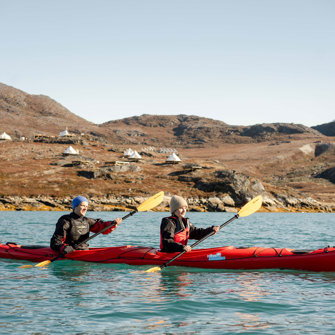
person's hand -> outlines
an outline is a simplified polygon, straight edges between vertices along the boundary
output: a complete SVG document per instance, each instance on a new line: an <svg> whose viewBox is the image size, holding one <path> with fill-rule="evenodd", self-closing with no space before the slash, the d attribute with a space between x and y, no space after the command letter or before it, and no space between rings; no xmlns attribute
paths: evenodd
<svg viewBox="0 0 335 335"><path fill-rule="evenodd" d="M215 234L218 232L219 232L220 228L219 226L213 226L214 235Z"/></svg>
<svg viewBox="0 0 335 335"><path fill-rule="evenodd" d="M115 218L116 226L115 227L121 223L122 222L122 218L117 218L116 220Z"/></svg>
<svg viewBox="0 0 335 335"><path fill-rule="evenodd" d="M184 246L184 251L187 252L191 251L193 249L189 246Z"/></svg>
<svg viewBox="0 0 335 335"><path fill-rule="evenodd" d="M75 251L75 250L72 246L66 245L67 246L63 246L61 249L61 253L65 255L71 253Z"/></svg>
<svg viewBox="0 0 335 335"><path fill-rule="evenodd" d="M103 223L104 227L107 227L111 225L111 224L115 224L113 226L102 233L103 234L108 234L115 230L118 225L122 222L122 219L120 218L118 218L113 221L106 221Z"/></svg>
<svg viewBox="0 0 335 335"><path fill-rule="evenodd" d="M111 231L115 230L118 225L122 222L122 218L118 218L113 221L117 223L111 228Z"/></svg>

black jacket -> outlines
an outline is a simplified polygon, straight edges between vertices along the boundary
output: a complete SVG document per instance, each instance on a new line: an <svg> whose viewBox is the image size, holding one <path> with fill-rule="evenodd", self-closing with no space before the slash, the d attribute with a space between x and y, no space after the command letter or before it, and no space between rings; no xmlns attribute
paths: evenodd
<svg viewBox="0 0 335 335"><path fill-rule="evenodd" d="M89 237L90 228L96 224L98 220L97 220L83 216L81 217L73 212L63 216L57 222L55 231L50 241L50 247L54 250L60 252L60 249L64 244L69 245L77 249L84 250L88 248L88 244L79 244L83 241Z"/></svg>

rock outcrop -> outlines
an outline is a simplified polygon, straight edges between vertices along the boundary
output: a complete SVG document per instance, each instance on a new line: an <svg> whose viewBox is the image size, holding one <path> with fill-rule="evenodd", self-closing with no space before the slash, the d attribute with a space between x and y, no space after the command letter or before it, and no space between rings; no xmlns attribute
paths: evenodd
<svg viewBox="0 0 335 335"><path fill-rule="evenodd" d="M326 136L335 136L335 121L333 121L328 123L315 126L311 127Z"/></svg>
<svg viewBox="0 0 335 335"><path fill-rule="evenodd" d="M335 184L335 167L331 167L316 175L317 178L322 178L328 180L333 183Z"/></svg>

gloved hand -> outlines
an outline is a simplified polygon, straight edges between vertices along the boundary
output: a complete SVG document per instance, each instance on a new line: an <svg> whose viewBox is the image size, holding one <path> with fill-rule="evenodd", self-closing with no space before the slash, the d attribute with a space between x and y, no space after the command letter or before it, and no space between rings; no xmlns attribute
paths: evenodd
<svg viewBox="0 0 335 335"><path fill-rule="evenodd" d="M67 245L65 245L60 248L61 253L65 255L73 252L74 251L76 250L71 246Z"/></svg>

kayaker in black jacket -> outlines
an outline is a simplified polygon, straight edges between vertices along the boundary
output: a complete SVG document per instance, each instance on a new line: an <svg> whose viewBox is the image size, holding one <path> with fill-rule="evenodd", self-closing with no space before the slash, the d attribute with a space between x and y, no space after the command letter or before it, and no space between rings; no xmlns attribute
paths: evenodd
<svg viewBox="0 0 335 335"><path fill-rule="evenodd" d="M171 216L162 219L160 230L160 249L164 252L174 252L191 251L191 247L187 245L188 239L200 240L200 239L213 231L216 233L219 231L219 226L212 226L208 228L197 228L192 224L190 223L189 219L185 217L188 206L186 200L179 196L174 195L170 201L170 208Z"/></svg>
<svg viewBox="0 0 335 335"><path fill-rule="evenodd" d="M115 222L115 226L103 232L102 234L110 234L122 221L121 217L113 221L103 221L99 219L94 219L85 217L88 207L88 199L82 196L78 196L72 200L72 208L73 210L70 214L60 217L56 225L55 231L50 241L50 246L52 249L65 255L74 251L75 250L84 250L88 249L88 244L82 242L88 238L90 231L96 233Z"/></svg>

